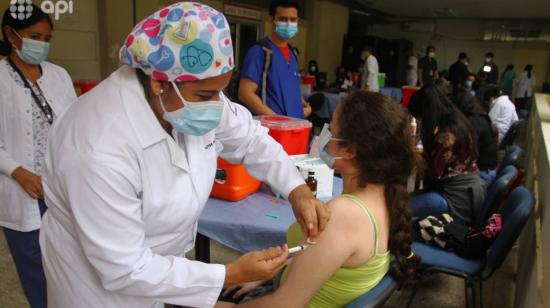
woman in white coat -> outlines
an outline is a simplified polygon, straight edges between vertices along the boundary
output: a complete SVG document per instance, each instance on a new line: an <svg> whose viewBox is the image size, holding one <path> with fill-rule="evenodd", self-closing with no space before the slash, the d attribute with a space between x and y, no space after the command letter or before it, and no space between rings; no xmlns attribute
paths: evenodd
<svg viewBox="0 0 550 308"><path fill-rule="evenodd" d="M14 261L24 292L31 307L46 307L46 283L42 266L39 243L39 230L41 223L41 216L47 208L44 202L41 180L48 136L51 125L76 98L70 77L63 68L45 61L48 55L49 43L52 36L52 23L49 17L36 6L31 6L33 9L31 14L15 14L8 8L2 17L2 29L3 41L0 41L0 56L6 56L0 63L0 224L3 228L7 243Z"/></svg>
<svg viewBox="0 0 550 308"><path fill-rule="evenodd" d="M532 71L533 71L533 66L530 64L526 65L524 70L519 76L517 80L517 89L515 105L518 112L521 110L526 109L528 110L528 105L533 95L533 89L536 84L536 80L534 75Z"/></svg>
<svg viewBox="0 0 550 308"><path fill-rule="evenodd" d="M186 259L185 254L193 248L199 216L208 198L214 179L218 154L233 163L244 163L250 173L290 200L297 218L312 238L325 228L329 215L326 205L314 198L296 169L283 150L245 108L228 101L221 92L229 82L234 64L231 37L228 23L222 14L200 3L184 2L174 4L155 13L135 27L120 52L120 57L124 65L77 102L54 127L47 158L44 186L48 208L40 238L48 287L49 307L161 307L165 303L194 307L210 307L215 304L222 288L246 281L254 281L273 276L284 264L288 254L287 246L247 254L228 265L206 264Z"/></svg>

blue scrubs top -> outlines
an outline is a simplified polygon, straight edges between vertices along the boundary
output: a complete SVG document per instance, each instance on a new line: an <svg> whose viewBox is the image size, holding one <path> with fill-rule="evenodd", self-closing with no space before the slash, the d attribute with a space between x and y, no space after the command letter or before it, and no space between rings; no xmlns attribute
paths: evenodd
<svg viewBox="0 0 550 308"><path fill-rule="evenodd" d="M300 76L297 61L291 51L290 63L288 63L279 47L273 44L269 38L266 39L272 50L272 62L267 77L267 106L271 108L276 114L299 118L304 118L302 103L302 98L300 88ZM258 85L257 95L261 98L262 84L262 77L265 53L261 45L255 44L248 51L243 64L241 72L241 78L248 78Z"/></svg>

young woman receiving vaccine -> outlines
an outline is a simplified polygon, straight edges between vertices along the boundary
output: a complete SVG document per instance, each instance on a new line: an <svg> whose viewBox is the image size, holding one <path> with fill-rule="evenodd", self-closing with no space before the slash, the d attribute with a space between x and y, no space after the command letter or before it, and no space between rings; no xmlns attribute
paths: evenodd
<svg viewBox="0 0 550 308"><path fill-rule="evenodd" d="M326 229L313 244L296 254L275 284L281 285L271 294L240 304L244 307L315 307L321 308L343 307L378 284L390 269L394 278L401 281L413 278L420 259L410 250L413 239L408 206L409 198L405 184L416 163L415 153L407 120L400 107L388 97L377 93L360 91L350 94L338 105L329 127L325 126L319 138L319 148L323 161L343 176L343 194L329 202L331 217ZM306 243L306 238L298 228L291 226L287 238L289 247ZM262 283L240 285L241 290L235 293L236 297ZM219 302L218 307L229 307L233 305Z"/></svg>
<svg viewBox="0 0 550 308"><path fill-rule="evenodd" d="M0 43L0 56L6 56L0 63L0 221L25 294L31 307L46 307L46 283L43 271L38 239L42 216L46 210L41 179L43 171L48 136L51 126L76 98L71 79L64 69L46 61L53 27L50 18L36 6L32 5L32 12L27 14L13 13L8 7L2 18L2 33L3 39Z"/></svg>

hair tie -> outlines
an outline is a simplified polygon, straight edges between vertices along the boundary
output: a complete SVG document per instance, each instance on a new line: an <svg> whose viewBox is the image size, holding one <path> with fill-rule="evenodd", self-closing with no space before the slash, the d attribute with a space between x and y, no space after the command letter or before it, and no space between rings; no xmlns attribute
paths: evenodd
<svg viewBox="0 0 550 308"><path fill-rule="evenodd" d="M412 258L414 255L414 251L413 253L412 249L409 255L409 256L406 257L407 260Z"/></svg>

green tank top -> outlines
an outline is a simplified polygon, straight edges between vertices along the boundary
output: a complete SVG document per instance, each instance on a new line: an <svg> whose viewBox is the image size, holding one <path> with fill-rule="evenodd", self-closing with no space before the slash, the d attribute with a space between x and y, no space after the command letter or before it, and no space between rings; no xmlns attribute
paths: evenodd
<svg viewBox="0 0 550 308"><path fill-rule="evenodd" d="M355 268L347 268L341 267L323 284L321 288L310 301L307 306L311 308L317 307L321 308L336 307L342 307L348 304L377 285L383 278L389 269L391 258L389 251L382 254L378 253L378 226L374 216L366 204L356 197L352 195L343 195L343 197L348 198L364 209L370 220L374 230L375 246L375 253L367 262L360 266ZM290 247L299 245L302 237L302 232L299 225L295 223L289 229L287 233L287 242ZM285 278L288 270L286 268L281 278L282 282Z"/></svg>

